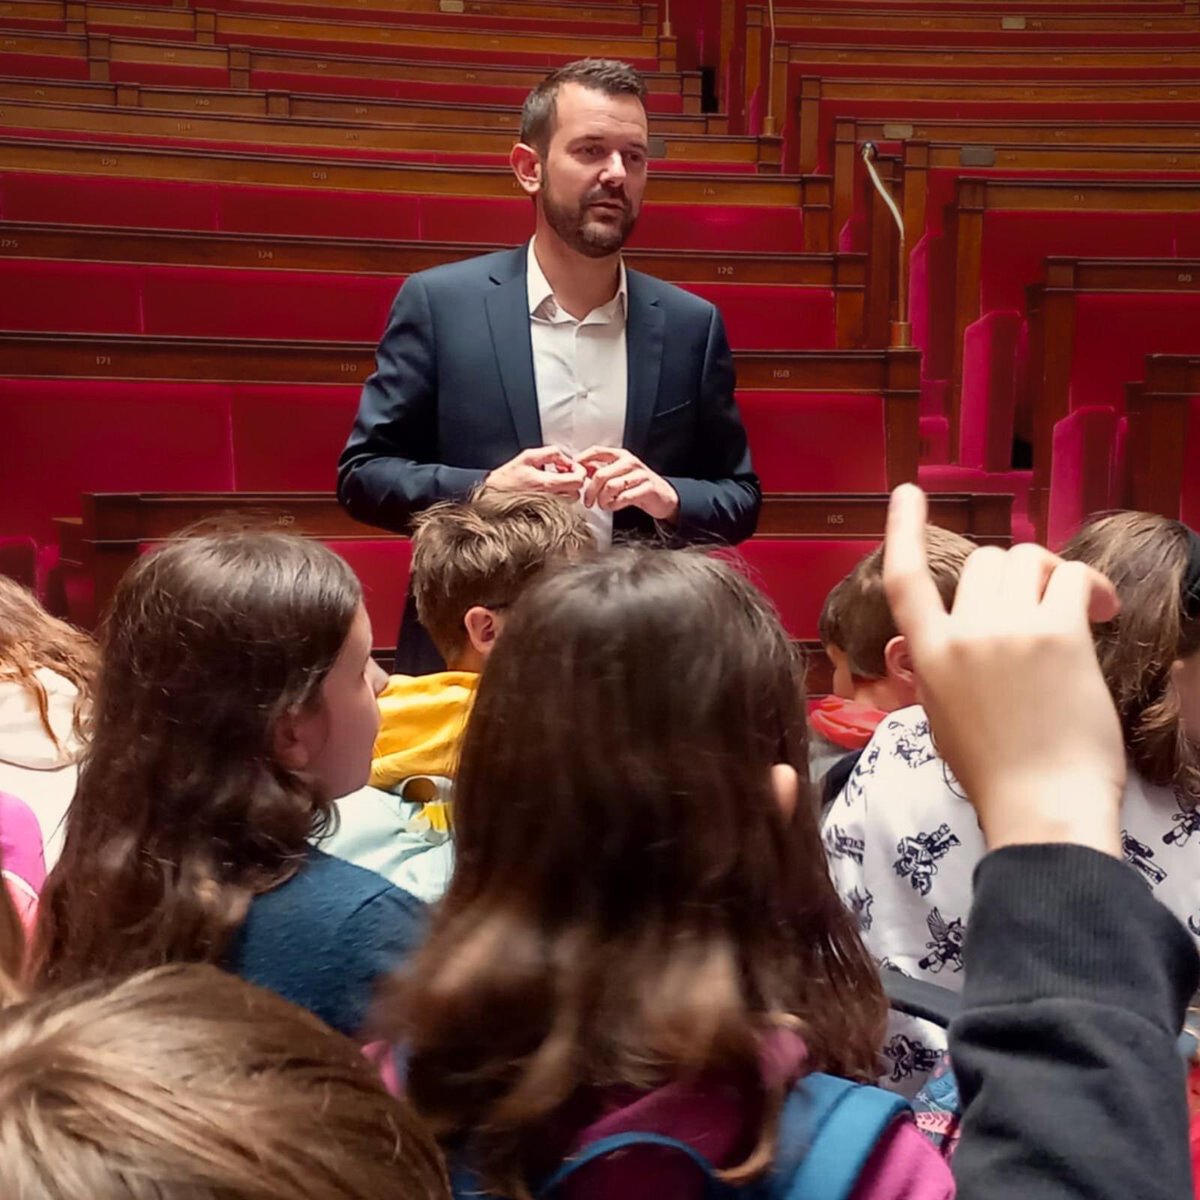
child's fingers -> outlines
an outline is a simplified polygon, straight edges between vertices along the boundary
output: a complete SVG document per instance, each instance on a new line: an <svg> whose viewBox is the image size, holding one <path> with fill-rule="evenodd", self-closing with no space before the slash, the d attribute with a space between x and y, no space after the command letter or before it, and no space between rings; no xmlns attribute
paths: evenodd
<svg viewBox="0 0 1200 1200"><path fill-rule="evenodd" d="M914 643L920 644L946 616L945 608L933 579L928 570L925 542L927 503L924 493L915 485L903 484L894 490L889 506L886 531L883 570L884 587L897 627Z"/></svg>
<svg viewBox="0 0 1200 1200"><path fill-rule="evenodd" d="M1120 611L1120 601L1113 583L1098 571L1080 562L1060 562L1046 584L1043 597L1043 605L1056 615L1070 621L1082 618L1086 622L1100 623L1113 619Z"/></svg>

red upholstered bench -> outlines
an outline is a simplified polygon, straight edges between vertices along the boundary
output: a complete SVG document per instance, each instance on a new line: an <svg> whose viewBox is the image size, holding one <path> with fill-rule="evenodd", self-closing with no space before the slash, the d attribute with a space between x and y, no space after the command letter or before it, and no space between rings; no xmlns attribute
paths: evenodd
<svg viewBox="0 0 1200 1200"><path fill-rule="evenodd" d="M0 217L9 220L302 235L374 237L413 240L519 243L529 238L531 223L528 200L312 189L225 183L104 178L13 172L0 175ZM630 242L640 248L796 252L803 250L803 215L799 207L649 203Z"/></svg>
<svg viewBox="0 0 1200 1200"><path fill-rule="evenodd" d="M334 491L336 486L336 464L350 431L358 406L360 385L239 385L232 387L232 447L237 490L256 492L291 491Z"/></svg>
<svg viewBox="0 0 1200 1200"><path fill-rule="evenodd" d="M372 341L380 335L403 277L312 272L0 258L0 328L15 330L130 333L162 335ZM834 348L837 340L835 296L831 289L769 284L685 284L688 289L714 302L721 309L732 346L741 350Z"/></svg>
<svg viewBox="0 0 1200 1200"><path fill-rule="evenodd" d="M887 492L885 411L883 396L849 392L796 392L739 390L738 403L748 434L755 468L766 492Z"/></svg>
<svg viewBox="0 0 1200 1200"><path fill-rule="evenodd" d="M82 491L177 490L229 490L235 485L230 435L230 389L221 385L178 383L167 385L142 381L0 379L0 424L9 451L0 480L0 534L30 535L42 544L53 540L53 517L77 512Z"/></svg>
<svg viewBox="0 0 1200 1200"><path fill-rule="evenodd" d="M744 543L734 552L727 552L743 564L749 577L771 598L789 634L800 641L817 639L819 615L829 590L879 543L868 540L816 540L761 537Z"/></svg>

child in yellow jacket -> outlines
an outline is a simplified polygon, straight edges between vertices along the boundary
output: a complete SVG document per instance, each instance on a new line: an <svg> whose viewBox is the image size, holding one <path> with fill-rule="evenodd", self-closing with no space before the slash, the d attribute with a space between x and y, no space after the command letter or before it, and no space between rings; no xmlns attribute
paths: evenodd
<svg viewBox="0 0 1200 1200"><path fill-rule="evenodd" d="M370 787L338 802L339 828L322 842L322 849L380 873L427 901L441 898L453 867L451 790L459 749L480 674L505 621L505 612L547 567L581 556L595 544L581 509L553 495L483 489L464 502L441 502L420 515L414 523L411 581L419 617L447 664L445 671L423 676L394 675L379 697L381 724L374 751Z"/></svg>

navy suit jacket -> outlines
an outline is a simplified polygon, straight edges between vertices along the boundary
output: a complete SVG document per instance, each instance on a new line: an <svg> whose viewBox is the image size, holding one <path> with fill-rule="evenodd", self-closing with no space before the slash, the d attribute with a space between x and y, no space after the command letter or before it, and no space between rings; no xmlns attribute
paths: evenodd
<svg viewBox="0 0 1200 1200"><path fill-rule="evenodd" d="M526 284L527 245L411 275L398 294L377 353L377 368L364 387L355 424L337 469L339 502L359 521L404 532L412 515L439 500L462 498L491 471L525 449L543 445L536 390ZM681 500L674 542L737 543L755 532L762 488L752 469L746 435L734 401L735 370L720 314L711 303L641 272L627 270L627 342L628 380L624 446L672 484ZM399 637L398 670L434 669L410 606ZM615 514L614 533L655 534L655 522L632 507Z"/></svg>

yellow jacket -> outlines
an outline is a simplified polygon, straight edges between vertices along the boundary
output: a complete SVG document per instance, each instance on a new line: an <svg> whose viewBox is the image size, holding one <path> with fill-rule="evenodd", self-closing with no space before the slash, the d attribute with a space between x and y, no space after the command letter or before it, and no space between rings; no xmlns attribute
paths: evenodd
<svg viewBox="0 0 1200 1200"><path fill-rule="evenodd" d="M476 673L451 671L422 676L393 675L378 699L382 719L374 749L370 785L391 791L400 787L405 781L415 777L452 778L456 773L459 749L480 676ZM446 805L435 798L438 789L430 788L424 814L433 828L448 833L449 813ZM405 788L405 799L422 798Z"/></svg>

